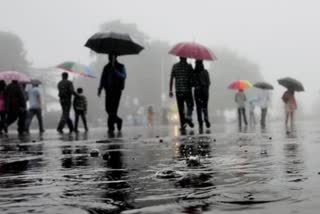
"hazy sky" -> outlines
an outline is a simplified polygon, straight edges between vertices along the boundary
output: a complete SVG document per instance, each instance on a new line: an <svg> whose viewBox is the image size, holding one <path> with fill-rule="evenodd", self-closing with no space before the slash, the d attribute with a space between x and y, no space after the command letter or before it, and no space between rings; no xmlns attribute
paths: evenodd
<svg viewBox="0 0 320 214"><path fill-rule="evenodd" d="M154 39L166 40L173 44L178 41L195 40L206 45L223 46L231 49L259 64L266 79L275 84L278 77L291 76L299 79L305 84L307 92L303 94L299 94L299 98L310 101L311 97L318 96L320 76L318 72L320 68L319 54L320 50L320 15L319 11L320 2L316 0L231 0L189 0L116 0L112 1L106 0L1 0L0 17L0 30L12 31L18 34L23 40L28 53L28 58L32 61L34 66L51 66L65 60L78 60L84 63L90 63L89 50L83 46L87 38L97 31L101 23L113 20L119 19L125 22L135 23ZM282 87L276 90L282 91Z"/></svg>

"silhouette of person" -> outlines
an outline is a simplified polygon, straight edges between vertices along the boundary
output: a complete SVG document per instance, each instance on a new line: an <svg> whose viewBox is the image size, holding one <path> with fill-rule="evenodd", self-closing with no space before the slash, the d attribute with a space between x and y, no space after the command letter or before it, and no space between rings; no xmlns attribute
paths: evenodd
<svg viewBox="0 0 320 214"><path fill-rule="evenodd" d="M247 124L246 109L246 96L242 89L241 89L236 93L235 98L235 102L237 103L238 107L238 117L239 127L243 126L242 125L242 116L245 124L246 127L248 123Z"/></svg>
<svg viewBox="0 0 320 214"><path fill-rule="evenodd" d="M60 121L58 125L57 130L59 133L63 133L63 129L65 125L67 123L70 133L74 132L73 131L73 123L71 119L70 118L70 113L72 101L72 96L75 95L73 83L69 80L68 79L68 73L64 72L63 74L62 72L62 79L58 84L57 88L58 87L60 102L62 110L62 113Z"/></svg>
<svg viewBox="0 0 320 214"><path fill-rule="evenodd" d="M100 83L98 90L98 96L100 97L103 88L105 91L105 109L108 115L108 132L113 133L115 129L114 125L116 124L118 131L121 131L123 121L118 115L118 110L123 89L125 88L126 71L125 66L117 61L117 54L109 54L109 63L104 67L103 72L101 76Z"/></svg>
<svg viewBox="0 0 320 214"><path fill-rule="evenodd" d="M7 87L6 89L5 96L5 101L7 112L7 125L9 126L13 123L18 119L18 133L22 135L25 130L25 126L27 114L26 107L27 107L26 102L26 97L24 91L22 87L18 82L17 80L13 80Z"/></svg>
<svg viewBox="0 0 320 214"><path fill-rule="evenodd" d="M194 94L195 103L196 103L197 114L199 125L199 131L203 130L203 117L207 128L209 128L211 125L209 121L208 109L209 93L209 88L211 83L210 81L210 77L208 71L204 68L203 61L201 60L196 60L195 68L193 78Z"/></svg>
<svg viewBox="0 0 320 214"><path fill-rule="evenodd" d="M183 131L185 130L187 124L191 127L195 126L194 125L192 121L192 115L194 103L193 104L193 99L191 81L193 69L191 65L189 64L188 63L186 58L182 57L180 57L180 61L178 63L174 64L171 73L169 89L169 96L173 98L173 90L172 92L173 84L174 79L175 81L175 87L176 97L178 108L180 120L180 130ZM187 114L185 115L184 105L186 104L187 106Z"/></svg>
<svg viewBox="0 0 320 214"><path fill-rule="evenodd" d="M85 96L83 94L83 90L82 88L78 88L77 91L77 95L75 96L73 105L75 113L75 132L79 132L78 128L79 116L82 119L85 131L87 132L88 130L86 117L87 107L87 100Z"/></svg>

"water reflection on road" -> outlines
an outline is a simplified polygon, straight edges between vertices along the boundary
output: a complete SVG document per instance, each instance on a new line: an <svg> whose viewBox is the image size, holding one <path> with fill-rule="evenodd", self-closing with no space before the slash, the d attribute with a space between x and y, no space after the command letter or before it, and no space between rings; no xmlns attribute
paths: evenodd
<svg viewBox="0 0 320 214"><path fill-rule="evenodd" d="M35 135L19 138L12 134L7 138L1 138L0 151L0 213L160 213L222 213L226 212L255 213L259 210L270 210L302 213L299 207L312 206L312 211L317 207L320 196L320 190L312 188L320 184L320 164L317 169L318 155L309 155L320 149L320 144L316 143L320 137L320 130L311 123L300 124L300 130L295 133L286 135L277 123L270 129L251 128L238 130L231 126L218 126L200 135L194 130L181 135L177 133L177 128L169 127L142 129L129 128L123 135L107 136L102 130L94 130L88 134L68 135L57 135L53 132L40 136Z"/></svg>

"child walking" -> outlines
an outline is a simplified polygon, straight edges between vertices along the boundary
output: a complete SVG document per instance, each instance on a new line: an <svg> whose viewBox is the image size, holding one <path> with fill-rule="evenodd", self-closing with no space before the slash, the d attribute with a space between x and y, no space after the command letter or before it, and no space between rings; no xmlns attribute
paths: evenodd
<svg viewBox="0 0 320 214"><path fill-rule="evenodd" d="M82 119L85 131L87 132L88 130L86 118L87 108L87 100L85 96L83 94L83 90L82 88L78 88L77 91L77 95L75 96L73 105L75 114L75 132L77 133L79 132L78 128L79 116Z"/></svg>

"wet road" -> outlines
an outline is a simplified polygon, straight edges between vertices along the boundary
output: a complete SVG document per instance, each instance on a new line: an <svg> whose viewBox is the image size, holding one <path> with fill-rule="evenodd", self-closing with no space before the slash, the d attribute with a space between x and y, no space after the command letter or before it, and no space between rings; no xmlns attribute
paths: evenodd
<svg viewBox="0 0 320 214"><path fill-rule="evenodd" d="M144 213L273 213L318 213L320 206L320 123L305 122L297 124L297 132L290 134L286 134L281 124L275 122L268 130L250 129L239 131L232 125L217 125L205 134L190 131L184 136L179 135L177 128L165 127L151 129L141 128L127 128L122 135L109 138L102 129L93 130L87 135L57 135L54 131L48 132L41 137L34 133L30 137L18 138L14 133L0 139L0 214L29 213L75 213L79 214L112 213L139 214Z"/></svg>

